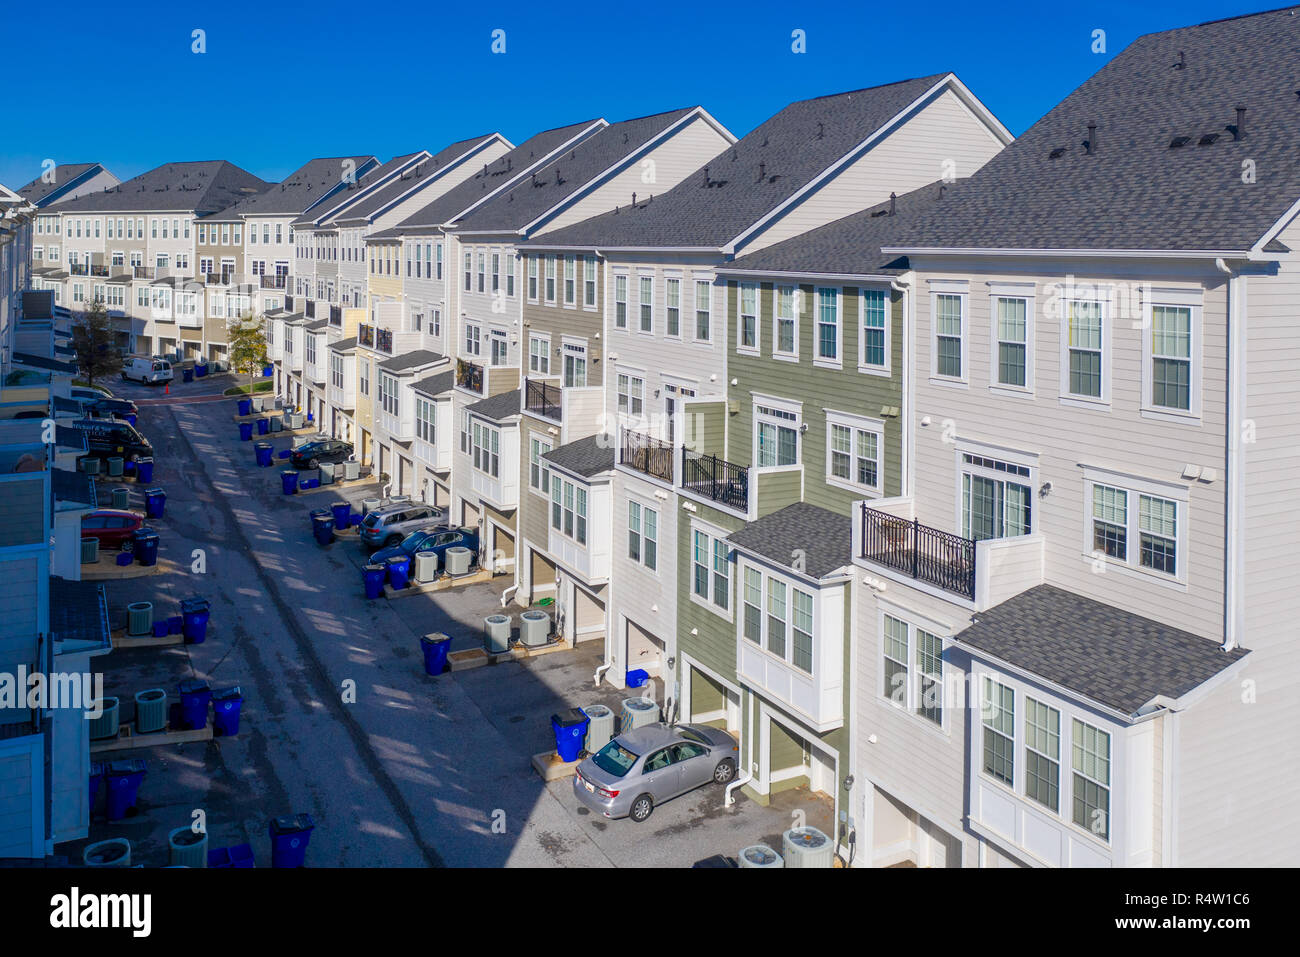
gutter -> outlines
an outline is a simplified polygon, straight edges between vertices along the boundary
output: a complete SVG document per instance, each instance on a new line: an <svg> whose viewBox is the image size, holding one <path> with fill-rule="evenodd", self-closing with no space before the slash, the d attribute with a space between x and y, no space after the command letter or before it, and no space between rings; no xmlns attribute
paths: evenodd
<svg viewBox="0 0 1300 957"><path fill-rule="evenodd" d="M1003 248L957 247L882 247L881 253L904 255L1015 257L1063 258L1140 259L1249 259L1261 261L1282 261L1282 254L1257 254L1244 250L1178 250Z"/></svg>
<svg viewBox="0 0 1300 957"><path fill-rule="evenodd" d="M1245 366L1245 318L1241 306L1242 277L1221 258L1215 260L1215 267L1227 277L1227 394L1225 450L1225 501L1224 634L1223 651L1232 651L1239 646L1242 623L1239 619L1239 611L1242 607L1243 535L1244 450L1241 446L1240 425L1244 420L1245 403L1244 390Z"/></svg>

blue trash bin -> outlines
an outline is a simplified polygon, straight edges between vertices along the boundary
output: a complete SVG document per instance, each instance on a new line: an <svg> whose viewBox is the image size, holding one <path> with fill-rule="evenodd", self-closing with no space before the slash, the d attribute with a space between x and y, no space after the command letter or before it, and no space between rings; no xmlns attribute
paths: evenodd
<svg viewBox="0 0 1300 957"><path fill-rule="evenodd" d="M306 422L310 423L313 422L313 413L309 410L306 415Z"/></svg>
<svg viewBox="0 0 1300 957"><path fill-rule="evenodd" d="M238 733L240 713L243 698L239 686L213 691L212 700L214 719L214 734L220 736L233 736Z"/></svg>
<svg viewBox="0 0 1300 957"><path fill-rule="evenodd" d="M135 534L133 551L137 562L142 566L151 567L156 565L159 545L159 536L151 529L145 527L138 530Z"/></svg>
<svg viewBox="0 0 1300 957"><path fill-rule="evenodd" d="M410 558L404 554L387 559L387 565L390 583L395 590L400 590L406 588L409 582L409 574Z"/></svg>
<svg viewBox="0 0 1300 957"><path fill-rule="evenodd" d="M363 570L363 579L366 599L372 600L380 597L383 591L386 568L383 564L367 564Z"/></svg>
<svg viewBox="0 0 1300 957"><path fill-rule="evenodd" d="M135 560L132 552L124 552L126 551L118 553L115 559L115 562L118 567L123 567L130 566Z"/></svg>
<svg viewBox="0 0 1300 957"><path fill-rule="evenodd" d="M281 474L282 478L282 489L284 495L293 495L297 493L298 487L298 474L297 470L282 470Z"/></svg>
<svg viewBox="0 0 1300 957"><path fill-rule="evenodd" d="M434 636L424 635L421 639L426 674L433 676L441 675L445 669L451 640L449 636L444 635Z"/></svg>
<svg viewBox="0 0 1300 957"><path fill-rule="evenodd" d="M335 530L344 530L348 528L350 523L351 511L349 503L345 502L334 502L331 506L331 511L333 515Z"/></svg>
<svg viewBox="0 0 1300 957"><path fill-rule="evenodd" d="M183 623L182 632L187 643L201 644L205 639L210 616L210 600L198 597L182 600L181 605Z"/></svg>
<svg viewBox="0 0 1300 957"><path fill-rule="evenodd" d="M298 868L304 865L306 851L315 822L309 814L302 813L273 819L268 827L272 845L272 868Z"/></svg>
<svg viewBox="0 0 1300 957"><path fill-rule="evenodd" d="M154 463L152 457L145 457L139 459L136 465L136 478L139 483L149 483L152 479Z"/></svg>
<svg viewBox="0 0 1300 957"><path fill-rule="evenodd" d="M262 376L265 378L270 378L273 374L273 366L268 365L262 369Z"/></svg>
<svg viewBox="0 0 1300 957"><path fill-rule="evenodd" d="M252 410L252 402L251 398L238 399L238 415L243 416L247 416L251 414Z"/></svg>
<svg viewBox="0 0 1300 957"><path fill-rule="evenodd" d="M146 490L146 515L148 518L155 519L163 517L165 509L165 504L166 496L164 490L160 488L154 488Z"/></svg>
<svg viewBox="0 0 1300 957"><path fill-rule="evenodd" d="M107 820L112 821L121 820L135 812L139 788L147 770L146 761L139 759L111 761L106 771L107 795Z"/></svg>
<svg viewBox="0 0 1300 957"><path fill-rule="evenodd" d="M313 533L318 544L325 547L335 541L333 516L328 512L324 515L313 516Z"/></svg>
<svg viewBox="0 0 1300 957"><path fill-rule="evenodd" d="M188 383L192 382L194 378L194 372L192 368L189 368L182 370L183 382Z"/></svg>
<svg viewBox="0 0 1300 957"><path fill-rule="evenodd" d="M183 634L184 620L183 616L179 615L177 616L170 616L166 619L167 627L167 634L172 635Z"/></svg>
<svg viewBox="0 0 1300 957"><path fill-rule="evenodd" d="M157 638L166 637L168 634L168 625L166 620L154 621L152 628L153 637Z"/></svg>
<svg viewBox="0 0 1300 957"><path fill-rule="evenodd" d="M267 435L269 432L269 420L265 418L260 418L256 420L257 434L260 435Z"/></svg>
<svg viewBox="0 0 1300 957"><path fill-rule="evenodd" d="M194 368L195 376L199 378L206 377L208 373L208 366L205 364L196 364Z"/></svg>
<svg viewBox="0 0 1300 957"><path fill-rule="evenodd" d="M270 442L259 442L254 445L257 467L271 467L273 463L273 448Z"/></svg>
<svg viewBox="0 0 1300 957"><path fill-rule="evenodd" d="M194 730L206 727L212 693L207 683L200 679L190 679L179 683L178 688L180 699L181 723L185 729Z"/></svg>
<svg viewBox="0 0 1300 957"><path fill-rule="evenodd" d="M239 435L241 441L251 441L253 432L253 424L249 422L238 423Z"/></svg>
<svg viewBox="0 0 1300 957"><path fill-rule="evenodd" d="M630 688L637 688L646 684L649 678L648 672L642 669L636 669L627 671L625 679L625 685Z"/></svg>
<svg viewBox="0 0 1300 957"><path fill-rule="evenodd" d="M551 720L557 751L561 760L568 763L578 760L590 721L584 712L574 707L552 715Z"/></svg>

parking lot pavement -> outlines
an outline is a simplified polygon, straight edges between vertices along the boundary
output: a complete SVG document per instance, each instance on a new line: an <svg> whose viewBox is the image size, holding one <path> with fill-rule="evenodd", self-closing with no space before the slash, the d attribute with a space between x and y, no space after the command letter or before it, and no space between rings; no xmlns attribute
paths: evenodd
<svg viewBox="0 0 1300 957"><path fill-rule="evenodd" d="M307 859L312 866L535 866L684 865L778 835L791 822L786 800L807 805L810 823L820 802L799 793L761 809L741 796L737 810L721 810L721 789L707 788L663 805L645 825L600 821L581 813L566 781L545 785L529 766L530 755L553 745L548 718L555 710L599 701L616 706L622 694L595 690L591 677L601 652L599 645L429 679L423 672L418 636L435 631L452 633L454 649L479 645L482 616L497 610L509 578L434 594L367 602L362 595L360 570L365 558L354 539L322 548L312 540L307 512L340 497L327 489L316 495L282 496L277 469L257 469L250 443L240 443L224 404L166 404L142 408L140 427L156 447L155 481L169 493L160 553L187 568L201 559L206 570L109 584L110 609L118 612L137 597L167 606L194 593L213 602L207 642L170 649L116 651L102 661L109 695L165 686L194 675L216 686L240 684L245 697L239 737L114 754L150 760L150 772L141 790L141 817L113 824L95 820L90 839L135 834L146 863L164 864L166 831L187 823L194 808L205 810L212 847L250 841L260 863L269 863L268 818L305 811L317 819ZM375 490L362 485L344 493L354 504Z"/></svg>

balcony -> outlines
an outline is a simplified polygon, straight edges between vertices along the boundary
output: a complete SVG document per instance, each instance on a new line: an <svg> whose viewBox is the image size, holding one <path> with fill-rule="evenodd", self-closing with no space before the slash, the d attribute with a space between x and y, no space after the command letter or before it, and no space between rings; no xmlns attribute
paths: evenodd
<svg viewBox="0 0 1300 957"><path fill-rule="evenodd" d="M619 463L667 483L673 482L673 445L642 433L622 429Z"/></svg>
<svg viewBox="0 0 1300 957"><path fill-rule="evenodd" d="M740 512L747 512L749 505L749 468L729 462L714 455L695 453L682 446L682 488L692 493Z"/></svg>
<svg viewBox="0 0 1300 957"><path fill-rule="evenodd" d="M259 284L261 289L281 289L285 288L287 280L287 276L279 274L273 275L262 274L259 278Z"/></svg>
<svg viewBox="0 0 1300 957"><path fill-rule="evenodd" d="M481 395L484 389L484 370L481 365L458 358L456 372L456 386Z"/></svg>
<svg viewBox="0 0 1300 957"><path fill-rule="evenodd" d="M376 327L374 331L374 348L378 351L390 355L393 353L393 331L390 329L380 328Z"/></svg>
<svg viewBox="0 0 1300 957"><path fill-rule="evenodd" d="M358 327L358 343L362 346L373 348L375 340L374 334L375 330L373 326L366 324L360 324Z"/></svg>
<svg viewBox="0 0 1300 957"><path fill-rule="evenodd" d="M977 545L975 541L922 524L918 520L899 517L864 506L862 510L862 558L881 565L920 581L973 601L976 594L976 567Z"/></svg>
<svg viewBox="0 0 1300 957"><path fill-rule="evenodd" d="M132 276L136 279L146 279L151 280L155 278L155 271L154 267L136 265L132 267Z"/></svg>
<svg viewBox="0 0 1300 957"><path fill-rule="evenodd" d="M67 268L71 276L86 276L89 274L87 265L79 263L70 263Z"/></svg>
<svg viewBox="0 0 1300 957"><path fill-rule="evenodd" d="M307 299L304 304L304 314L307 319L316 319L316 301L313 299Z"/></svg>
<svg viewBox="0 0 1300 957"><path fill-rule="evenodd" d="M330 325L341 328L342 324L342 307L338 305L330 305L328 320Z"/></svg>
<svg viewBox="0 0 1300 957"><path fill-rule="evenodd" d="M538 380L527 378L525 382L525 408L529 413L558 423L562 421L562 389L559 385Z"/></svg>
<svg viewBox="0 0 1300 957"><path fill-rule="evenodd" d="M295 296L286 293L284 308L286 312L293 314L295 302Z"/></svg>

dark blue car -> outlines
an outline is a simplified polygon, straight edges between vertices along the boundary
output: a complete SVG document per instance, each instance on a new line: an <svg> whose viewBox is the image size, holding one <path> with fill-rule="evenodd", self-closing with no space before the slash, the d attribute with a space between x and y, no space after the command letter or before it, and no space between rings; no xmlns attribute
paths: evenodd
<svg viewBox="0 0 1300 957"><path fill-rule="evenodd" d="M383 563L389 558L403 555L413 560L416 552L429 551L438 554L440 565L445 562L443 555L450 547L465 547L477 556L479 544L479 538L477 530L471 527L453 528L443 525L415 531L411 533L397 545L376 551L369 557L372 563Z"/></svg>

